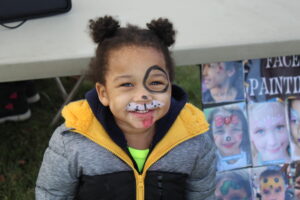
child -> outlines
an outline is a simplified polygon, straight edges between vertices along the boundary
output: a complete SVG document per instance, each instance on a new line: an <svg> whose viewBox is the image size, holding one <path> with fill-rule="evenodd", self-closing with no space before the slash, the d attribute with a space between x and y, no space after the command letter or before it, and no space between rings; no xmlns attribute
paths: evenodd
<svg viewBox="0 0 300 200"><path fill-rule="evenodd" d="M203 94L202 98L204 103L213 103L233 101L244 100L243 77L243 67L241 62L235 61L237 62L221 62L208 64L204 64L202 69L202 73L203 85L207 89Z"/></svg>
<svg viewBox="0 0 300 200"><path fill-rule="evenodd" d="M216 188L215 192L216 200L251 200L252 198L252 193L250 180L248 174L236 171L228 171L230 172L222 173L217 175L216 184Z"/></svg>
<svg viewBox="0 0 300 200"><path fill-rule="evenodd" d="M209 118L209 122L211 125L210 133L211 132L218 150L216 151L217 155L217 167L218 171L228 170L231 169L245 167L251 163L251 157L247 122L244 115L242 110L238 107L230 107L222 106L214 109L210 114Z"/></svg>
<svg viewBox="0 0 300 200"><path fill-rule="evenodd" d="M294 100L289 100L289 115L291 134L291 144L292 152L291 150L293 160L299 160L300 158L300 99L292 99Z"/></svg>
<svg viewBox="0 0 300 200"><path fill-rule="evenodd" d="M259 184L260 194L261 200L289 200L290 196L287 190L286 181L287 183L286 178L284 174L275 166L268 168L261 173L259 177Z"/></svg>
<svg viewBox="0 0 300 200"><path fill-rule="evenodd" d="M283 103L279 102L266 102L262 103L253 103L248 105L249 125L250 135L250 139L252 144L253 156L253 162L258 165L267 164L277 164L287 162L290 160L289 151L289 139L286 122L285 112Z"/></svg>
<svg viewBox="0 0 300 200"><path fill-rule="evenodd" d="M36 199L110 199L139 200L174 199L178 200L185 199L213 199L215 172L215 148L208 134L204 134L208 129L208 124L205 120L203 113L190 104L186 104L186 94L179 87L172 85L174 66L168 47L174 43L174 31L171 23L165 19L154 20L147 25L148 29L143 29L130 25L124 28L119 26L119 22L108 16L90 22L91 35L97 44L96 56L92 59L90 72L96 82L95 88L86 94L86 99L71 103L65 107L62 113L66 122L56 130L46 151L37 181L36 192Z"/></svg>

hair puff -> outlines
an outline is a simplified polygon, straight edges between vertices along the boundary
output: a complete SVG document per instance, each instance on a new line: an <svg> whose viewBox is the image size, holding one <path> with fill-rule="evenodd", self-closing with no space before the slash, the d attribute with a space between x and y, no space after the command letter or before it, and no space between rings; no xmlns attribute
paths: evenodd
<svg viewBox="0 0 300 200"><path fill-rule="evenodd" d="M175 30L173 29L173 25L168 19L164 18L160 18L156 20L152 20L151 22L146 24L148 28L156 34L165 45L169 47L170 46L175 43Z"/></svg>
<svg viewBox="0 0 300 200"><path fill-rule="evenodd" d="M103 16L105 17L101 17L95 20L90 20L89 22L90 34L95 43L99 44L106 38L112 37L118 29L120 27L119 22L112 17L110 16Z"/></svg>

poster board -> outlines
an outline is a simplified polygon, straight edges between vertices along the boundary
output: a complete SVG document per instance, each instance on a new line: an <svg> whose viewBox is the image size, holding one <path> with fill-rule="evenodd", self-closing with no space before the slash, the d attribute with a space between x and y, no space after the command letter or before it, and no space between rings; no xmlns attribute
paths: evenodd
<svg viewBox="0 0 300 200"><path fill-rule="evenodd" d="M268 194L268 189L259 186L260 183L258 178L264 170L280 170L285 169L284 176L284 187L286 191L283 199L297 199L297 194L300 200L300 177L298 186L296 183L297 176L300 175L300 136L300 55L293 55L291 56L280 56L276 57L238 61L224 62L205 64L201 65L202 87L202 102L205 114L211 126L209 133L214 140L217 147L216 155L217 157L217 170L218 178L221 174L232 173L245 170L249 172L251 179L253 199L263 199L264 192ZM241 145L243 138L246 142ZM243 157L241 152L244 152Z"/></svg>

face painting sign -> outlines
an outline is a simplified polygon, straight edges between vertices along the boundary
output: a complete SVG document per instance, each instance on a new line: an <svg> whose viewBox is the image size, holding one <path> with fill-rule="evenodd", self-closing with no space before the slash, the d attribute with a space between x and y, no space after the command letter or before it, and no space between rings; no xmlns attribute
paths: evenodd
<svg viewBox="0 0 300 200"><path fill-rule="evenodd" d="M279 98L284 99L290 96L300 96L300 55L295 55L293 56L284 56L262 59L257 59L249 60L247 66L249 67L249 71L246 80L247 84L246 91L250 99L254 101L264 101L273 98Z"/></svg>

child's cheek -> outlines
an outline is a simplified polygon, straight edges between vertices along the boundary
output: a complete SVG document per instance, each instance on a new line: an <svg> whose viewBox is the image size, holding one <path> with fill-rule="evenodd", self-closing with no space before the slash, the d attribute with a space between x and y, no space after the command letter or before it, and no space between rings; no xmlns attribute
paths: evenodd
<svg viewBox="0 0 300 200"><path fill-rule="evenodd" d="M242 133L240 134L238 134L237 137L238 140L241 141L243 136L242 137Z"/></svg>

